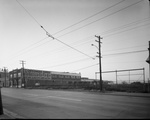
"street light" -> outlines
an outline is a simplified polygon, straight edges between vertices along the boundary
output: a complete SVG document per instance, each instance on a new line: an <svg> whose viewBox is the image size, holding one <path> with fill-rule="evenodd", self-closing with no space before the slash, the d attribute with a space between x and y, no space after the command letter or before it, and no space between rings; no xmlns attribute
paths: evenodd
<svg viewBox="0 0 150 120"><path fill-rule="evenodd" d="M91 46L95 46L99 51L99 49L96 45L92 44L91 45Z"/></svg>

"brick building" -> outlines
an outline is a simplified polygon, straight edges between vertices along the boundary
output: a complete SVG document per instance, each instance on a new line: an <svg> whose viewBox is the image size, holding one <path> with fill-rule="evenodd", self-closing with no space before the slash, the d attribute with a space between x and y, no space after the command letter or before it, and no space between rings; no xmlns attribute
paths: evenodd
<svg viewBox="0 0 150 120"><path fill-rule="evenodd" d="M9 72L9 76L10 84L11 87L32 87L37 85L44 86L49 86L55 83L56 84L61 84L68 83L70 81L81 81L81 74L79 73L60 72L52 71L35 70L33 69L26 69L20 68L22 69L16 69Z"/></svg>

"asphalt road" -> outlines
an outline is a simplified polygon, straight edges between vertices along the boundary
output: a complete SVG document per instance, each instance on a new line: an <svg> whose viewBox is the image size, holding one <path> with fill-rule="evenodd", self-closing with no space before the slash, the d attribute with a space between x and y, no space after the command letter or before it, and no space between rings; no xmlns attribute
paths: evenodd
<svg viewBox="0 0 150 120"><path fill-rule="evenodd" d="M36 118L40 119L45 118L52 119L75 119L73 118L80 119L89 119L87 118L93 119L97 118L100 119L106 119L104 118L112 119L125 118L123 119L130 118L150 118L150 98L143 97L123 96L117 96L102 94L97 94L86 92L65 91L57 90L39 90L8 88L2 88L2 96L3 106L4 108L28 119L31 118L31 119Z"/></svg>

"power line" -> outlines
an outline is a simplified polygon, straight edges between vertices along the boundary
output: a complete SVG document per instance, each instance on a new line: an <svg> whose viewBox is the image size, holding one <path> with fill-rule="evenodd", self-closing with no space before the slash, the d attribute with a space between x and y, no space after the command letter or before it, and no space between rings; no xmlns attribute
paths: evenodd
<svg viewBox="0 0 150 120"><path fill-rule="evenodd" d="M39 68L41 69L46 68L50 68L62 66L71 64L83 61L91 59L89 58L84 58L86 59L82 59L70 62L65 63L52 66L50 66Z"/></svg>
<svg viewBox="0 0 150 120"><path fill-rule="evenodd" d="M129 29L119 32L112 34L104 36L105 38L108 37L112 36L113 35L121 33L135 29L141 27L150 25L150 23L149 23L147 24L146 24L134 27L130 29Z"/></svg>
<svg viewBox="0 0 150 120"><path fill-rule="evenodd" d="M148 50L140 50L142 51L138 51L124 52L120 53L110 54L102 55L105 56L114 55L127 54L133 53L144 52ZM59 64L54 66L50 66L47 68L52 67L57 67L66 65L71 64L82 61L87 60L87 57L86 59L82 59L75 61L62 64ZM98 63L96 64L82 68L72 71L70 72L72 72L84 69L97 65L98 65ZM144 62L142 61L133 61L136 62ZM46 68L48 67L44 67L42 68ZM113 63L115 63L114 61ZM125 63L124 61L123 63ZM40 69L42 69L41 67ZM89 58L88 57L88 59L89 59ZM129 63L129 62L128 61L128 63Z"/></svg>
<svg viewBox="0 0 150 120"><path fill-rule="evenodd" d="M145 20L145 19L143 19L138 21L134 21L135 22L130 23L117 28L111 29L111 30L106 31L100 34L107 33L108 34L108 31L110 32L113 31L114 32L116 30L121 28L123 29L124 26L126 26L126 27L128 26L131 27L131 25L134 23L135 24L136 23L142 22L143 20ZM110 35L108 35L104 37L108 37L113 35L118 34L123 32L125 32L130 30L132 30L136 28L144 26L149 25L149 23L145 25L138 26L127 30L124 30L125 31L118 32ZM47 39L48 37L45 38L38 41L39 41L33 44L32 44L31 45L21 50L22 52L24 50L27 48L31 47L32 46L42 41L42 40ZM93 40L90 40L89 42L86 41L86 43L89 43L90 41L93 41ZM51 41L48 41L44 43L45 44ZM18 56L15 57L17 57L23 54L19 54ZM92 36L89 36L88 38L91 38ZM36 49L37 47L41 46L40 44L39 46L35 47ZM123 49L127 49L127 48L123 48ZM149 18L146 18L146 19L149 19ZM138 47L138 46L135 46L135 47ZM129 47L129 48L132 48L132 47ZM120 50L120 49L117 49L117 50ZM73 43L74 46L74 43ZM84 44L84 43L81 43ZM32 48L32 49L34 49ZM111 50L111 51L113 51ZM44 54L42 53L42 54ZM129 26L130 25L130 26ZM81 40L80 40L81 41ZM43 45L43 44L42 44ZM146 46L146 45L145 45ZM30 50L31 50L31 49ZM25 52L26 53L26 52Z"/></svg>
<svg viewBox="0 0 150 120"><path fill-rule="evenodd" d="M92 65L82 68L81 68L70 72L73 72L84 69L92 67L98 65L99 63Z"/></svg>
<svg viewBox="0 0 150 120"><path fill-rule="evenodd" d="M101 11L99 11L99 12L92 15L76 23L74 23L74 24L67 27L53 34L53 35L58 33L69 28L82 22L92 17L94 17L94 16L99 14L117 5L123 2L125 0L123 0L119 2ZM39 22L34 18L36 17L33 17L34 16L30 14L27 10L21 3L16 0L19 4L20 5L22 6L25 11L29 14L29 16L33 18L38 25L45 30L45 33L46 31L48 35L48 32L42 27L44 26L41 26ZM38 42L36 43L35 44L40 43ZM31 44L31 46L32 46L32 45ZM34 44L33 44L33 45L34 45Z"/></svg>
<svg viewBox="0 0 150 120"><path fill-rule="evenodd" d="M38 41L37 42L30 45L26 47L19 51L23 51L26 50L26 49L31 47L35 45L48 38L49 37L46 37ZM48 42L49 42L49 41L48 40Z"/></svg>
<svg viewBox="0 0 150 120"><path fill-rule="evenodd" d="M57 34L65 30L78 24L84 21L97 15L115 6L125 1L126 0L121 0L123 1L120 1L115 4L111 6L110 6L107 8L94 14L82 20L80 20L80 21L73 24L55 33L53 35Z"/></svg>
<svg viewBox="0 0 150 120"><path fill-rule="evenodd" d="M129 47L118 49L111 50L105 51L103 52L106 52L113 51L126 49L139 47L148 46L146 45L141 45L139 46L135 46Z"/></svg>
<svg viewBox="0 0 150 120"><path fill-rule="evenodd" d="M144 52L149 51L147 50L139 50L141 51L137 51L125 52L120 53L108 54L102 56L105 56L116 55L129 54L133 53Z"/></svg>
<svg viewBox="0 0 150 120"><path fill-rule="evenodd" d="M19 2L17 1L19 0L16 0L19 5L23 7L21 8L25 8L24 9L28 14L31 18L33 18L34 21L40 26L41 26L39 22L34 18L36 17L32 17L34 16L30 14L23 5Z"/></svg>
<svg viewBox="0 0 150 120"><path fill-rule="evenodd" d="M121 29L128 28L126 27L131 27L131 25L135 25L141 23L142 22L149 21L150 19L150 17L143 19L129 23L130 24L126 24L116 28L105 31L101 33L97 33L99 34L103 34L102 35L111 33L112 32L117 31Z"/></svg>
<svg viewBox="0 0 150 120"><path fill-rule="evenodd" d="M119 10L105 16L101 18L87 24L85 24L85 25L71 31L62 35L57 37L58 38L66 35L78 30L92 24L101 20L115 14L119 12L132 6L139 3L139 2L144 1L142 0L140 1L139 1L130 5Z"/></svg>
<svg viewBox="0 0 150 120"><path fill-rule="evenodd" d="M86 59L88 58L84 59L82 59L75 61L65 63L52 66L44 67L43 67L39 69L45 68L49 68L62 66L75 63L82 61L88 60L90 58ZM117 55L124 54L128 54L133 53L144 52L148 50L140 50L142 51L138 51L124 52L120 53L110 54L102 55L105 56ZM141 61L136 61L139 62L143 62ZM114 62L113 61L113 63L114 63Z"/></svg>
<svg viewBox="0 0 150 120"><path fill-rule="evenodd" d="M40 40L39 41L33 44L31 44L31 45L21 50L18 53L21 51L21 53L15 56L14 56L9 59L10 60L15 58L23 54L29 52L30 50L34 49L44 44L46 44L47 42L44 43L34 47L36 47L30 48L31 46L36 45L38 43L48 38L48 37L45 38ZM27 48L30 48L30 49L26 50ZM48 42L50 42L49 40ZM25 50L26 50L26 51Z"/></svg>
<svg viewBox="0 0 150 120"><path fill-rule="evenodd" d="M56 38L55 37L56 40L69 47L77 51L82 54L84 54L84 55L89 57L93 59L96 59L82 52L71 46L63 42Z"/></svg>
<svg viewBox="0 0 150 120"><path fill-rule="evenodd" d="M25 10L36 22L46 33L47 36L48 34L48 38L49 37L56 40L69 47L80 53L85 55L93 59L95 59L90 56L84 53L69 45L56 38L53 37L43 26L39 24L39 23L27 10L16 0Z"/></svg>
<svg viewBox="0 0 150 120"><path fill-rule="evenodd" d="M98 21L102 19L112 15L118 12L120 12L120 11L132 6L142 1L144 0L142 0L140 1L139 1L124 8L110 14L104 17L90 23L83 26L79 28L78 29L82 28L93 23ZM90 56L80 51L65 43L56 38L55 38L46 31L42 25L41 28L43 28L47 35L52 38L57 40L58 41L71 48L89 57L90 57ZM76 30L77 30L77 29L76 28ZM71 30L71 32L72 32L72 31ZM69 31L69 33L70 33L70 32ZM59 37L60 37L60 36L59 35ZM93 59L93 58L92 57L92 59Z"/></svg>
<svg viewBox="0 0 150 120"><path fill-rule="evenodd" d="M105 11L106 10L110 9L110 8L115 6L119 4L125 0L123 0L119 2L101 11L97 13L82 20L70 26L73 26L78 23L80 23L80 22L92 17L100 13ZM16 0L25 10L37 23L46 33L48 36L53 38L53 39L55 38L51 36L53 35L51 35L45 30L43 26L41 26L37 20L27 11L25 7L24 8L22 4L21 4ZM131 4L133 5L138 3L139 2L133 4ZM128 5L126 8L129 7ZM138 1L140 2L142 1ZM71 46L70 48L72 48ZM119 11L120 11L120 10L119 9ZM114 13L113 12L113 14L114 14ZM67 28L68 28L68 27L67 26ZM66 29L66 28L65 27L65 29ZM35 42L35 44L36 44L36 43ZM130 5L130 6L131 6L131 5Z"/></svg>
<svg viewBox="0 0 150 120"><path fill-rule="evenodd" d="M43 29L46 33L48 36L49 37L50 37L57 40L58 41L64 44L65 45L66 45L71 48L89 57L90 57L90 56L80 51L65 43L55 38L46 31L43 26L41 26L37 21L25 8L16 0L25 10L37 23L39 25L40 25L41 29L42 27ZM127 8L140 2L142 2L140 1L136 3L135 3L120 10L115 12L115 13ZM116 3L118 4L122 2L124 1L122 1L118 3ZM113 12L112 14L108 14L110 15L114 14ZM99 13L94 14L93 16L97 14ZM85 19L87 19L86 17ZM108 8L107 7L107 9L108 9ZM103 9L103 11L104 11L104 10ZM91 15L91 17L92 17L92 16ZM105 17L106 17L106 16L105 15ZM89 16L89 18L90 18L90 17ZM101 17L101 19L102 19L102 18ZM80 21L79 20L79 22L80 22ZM93 23L93 22L92 21L92 23ZM76 22L76 24L77 24L77 23ZM92 57L92 59L93 59L93 58ZM115 4L115 5L116 5L116 4Z"/></svg>
<svg viewBox="0 0 150 120"><path fill-rule="evenodd" d="M131 25L135 25L145 21L146 20L147 21L149 20L149 18L146 18L138 21L135 21L125 25L99 33L96 34L101 34L104 35L104 34L108 34L112 32L114 32L120 29L122 29L127 27L131 27ZM113 34L113 35L118 34L123 32L128 31L128 30L123 31ZM83 39L90 38L94 36L94 34ZM141 26L138 26L131 29L136 29L137 27L141 27L146 25L141 25ZM108 37L109 35L105 36ZM91 40L89 42L94 40ZM78 40L81 41L81 40ZM147 25L147 24L146 24ZM130 30L130 29L129 30ZM112 35L112 34L111 34ZM86 42L87 42L87 41Z"/></svg>

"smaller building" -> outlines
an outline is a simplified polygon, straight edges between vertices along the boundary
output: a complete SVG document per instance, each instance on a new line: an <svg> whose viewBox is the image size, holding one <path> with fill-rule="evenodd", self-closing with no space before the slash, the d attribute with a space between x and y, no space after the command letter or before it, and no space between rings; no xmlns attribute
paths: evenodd
<svg viewBox="0 0 150 120"><path fill-rule="evenodd" d="M9 87L9 75L8 71L4 69L5 70L1 69L0 70L0 85L3 87Z"/></svg>

